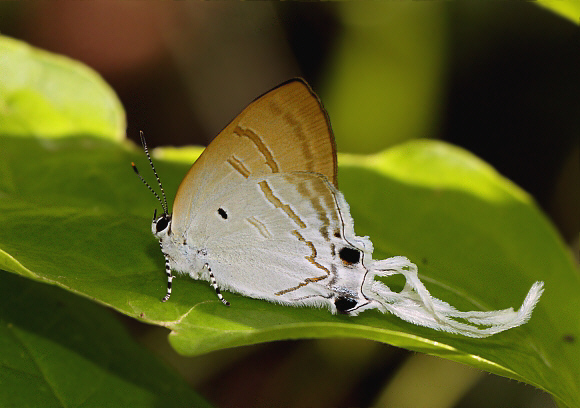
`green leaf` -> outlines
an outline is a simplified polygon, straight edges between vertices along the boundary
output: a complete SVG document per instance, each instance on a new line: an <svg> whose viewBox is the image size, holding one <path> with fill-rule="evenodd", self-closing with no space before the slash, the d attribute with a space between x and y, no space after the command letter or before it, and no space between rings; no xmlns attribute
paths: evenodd
<svg viewBox="0 0 580 408"><path fill-rule="evenodd" d="M0 36L0 132L5 135L22 136L62 137L76 135L91 135L120 141L124 139L126 125L124 113L117 96L99 75L85 65L65 57L49 53L30 46L23 42L4 36Z"/></svg>
<svg viewBox="0 0 580 408"><path fill-rule="evenodd" d="M149 407L167 406L172 407L210 406L199 395L195 394L179 376L157 361L149 352L132 340L121 323L108 311L96 304L55 287L34 282L4 271L0 271L0 390L0 400L5 407L76 407L130 406Z"/></svg>
<svg viewBox="0 0 580 408"><path fill-rule="evenodd" d="M577 25L580 25L580 1L574 0L539 0L535 3L571 21Z"/></svg>
<svg viewBox="0 0 580 408"><path fill-rule="evenodd" d="M231 308L221 305L208 283L182 278L174 280L174 293L169 303L160 303L165 291L164 261L150 230L151 215L157 201L132 173L129 163L134 160L146 176L147 161L141 152L101 140L82 138L43 140L0 137L0 248L3 267L18 274L55 284L91 298L135 318L172 329L171 342L180 353L192 355L224 348L284 339L339 337L367 338L455 360L531 384L548 391L569 406L578 406L580 369L577 340L580 336L578 317L580 283L572 259L552 227L526 194L467 152L439 142L415 141L373 156L340 156L339 184L351 206L358 235L369 234L374 243L376 258L403 254L418 264L420 275L433 295L464 310L518 307L534 280L545 280L546 291L528 324L485 339L470 339L415 326L392 316L369 310L358 317L334 316L323 310L285 307L228 293ZM158 161L157 166L169 197L173 197L188 165Z"/></svg>
<svg viewBox="0 0 580 408"><path fill-rule="evenodd" d="M220 303L208 283L177 278L170 303L160 303L166 285L163 260L157 243L150 233L152 209L159 204L134 175L129 165L132 160L146 173L147 162L141 151L119 141L123 110L97 75L79 68L79 64L35 50L13 40L0 38L0 169L0 269L51 284L109 306L131 317L172 329L171 342L179 352L192 355L224 348L275 340L301 338L352 337L371 339L455 360L534 385L552 393L563 405L580 406L579 306L580 276L559 236L526 194L467 152L439 142L414 141L373 156L340 156L339 183L351 207L358 235L370 235L375 245L375 258L404 254L417 264L423 280L433 295L463 310L518 307L534 280L544 280L546 290L529 323L486 339L465 338L412 325L392 316L369 310L358 317L334 316L323 310L285 307L228 293L229 309ZM161 160L156 166L172 199L189 165ZM43 297L33 293L24 300L7 302L11 305L29 304L34 310L49 309ZM19 285L2 276L3 291ZM123 334L114 333L110 336L124 344ZM54 336L75 337L64 329ZM44 347L38 343L29 348L37 353ZM93 135L97 137L57 138L72 135ZM165 150L165 157L174 158L180 154ZM35 320L23 313L19 322ZM83 102L84 98L96 101L92 107ZM8 381L18 381L18 376L7 375ZM33 134L42 138L13 137ZM71 392L71 398L82 399Z"/></svg>

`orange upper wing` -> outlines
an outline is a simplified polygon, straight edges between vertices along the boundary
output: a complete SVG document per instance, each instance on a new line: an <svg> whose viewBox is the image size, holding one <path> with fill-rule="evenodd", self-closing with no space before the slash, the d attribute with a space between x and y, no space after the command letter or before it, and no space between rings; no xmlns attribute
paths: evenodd
<svg viewBox="0 0 580 408"><path fill-rule="evenodd" d="M299 79L294 79L277 87L255 100L247 107L223 130L216 137L193 165L181 183L174 202L172 228L173 232L180 234L189 226L195 208L200 208L217 193L226 192L233 183L238 183L251 175L259 175L282 172L305 171L323 174L336 187L336 153L334 139L328 117L319 100L307 83Z"/></svg>

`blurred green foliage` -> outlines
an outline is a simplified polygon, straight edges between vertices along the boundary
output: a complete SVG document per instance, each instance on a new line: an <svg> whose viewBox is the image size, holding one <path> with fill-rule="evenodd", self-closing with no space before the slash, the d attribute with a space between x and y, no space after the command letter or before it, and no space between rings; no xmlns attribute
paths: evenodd
<svg viewBox="0 0 580 408"><path fill-rule="evenodd" d="M442 99L442 85L446 47L445 3L388 2L387 3L345 3L339 8L342 30L336 50L328 64L328 70L322 85L323 92L321 96L332 120L339 151L355 153L368 153L375 152L404 141L419 138L432 137L440 115L438 102Z"/></svg>

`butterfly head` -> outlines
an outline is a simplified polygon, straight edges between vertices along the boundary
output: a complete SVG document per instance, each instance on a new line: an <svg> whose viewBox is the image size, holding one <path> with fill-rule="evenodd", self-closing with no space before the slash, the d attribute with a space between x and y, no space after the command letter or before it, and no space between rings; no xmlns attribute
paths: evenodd
<svg viewBox="0 0 580 408"><path fill-rule="evenodd" d="M169 235L171 231L171 222L172 218L171 215L164 212L161 216L157 217L157 210L155 210L154 213L151 227L153 235L161 241L163 240L163 238Z"/></svg>

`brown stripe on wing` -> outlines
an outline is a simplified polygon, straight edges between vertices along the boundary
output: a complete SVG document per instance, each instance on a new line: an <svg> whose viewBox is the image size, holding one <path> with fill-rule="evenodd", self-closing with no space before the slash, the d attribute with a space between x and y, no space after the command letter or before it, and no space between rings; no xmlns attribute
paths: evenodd
<svg viewBox="0 0 580 408"><path fill-rule="evenodd" d="M318 230L326 241L330 241L330 236L329 227L333 224L341 224L337 214L339 210L333 196L330 192L331 186L323 176L316 176L306 173L301 175L296 173L285 175L285 180L291 183L296 183L296 178L302 176L302 181L297 183L297 191L302 196L308 198L317 215L318 218L322 225Z"/></svg>
<svg viewBox="0 0 580 408"><path fill-rule="evenodd" d="M326 214L326 211L323 207L320 202L320 198L311 191L309 187L311 184L312 178L310 177L298 183L297 188L298 193L303 197L307 198L314 209L316 213L318 218L322 225L319 229L319 231L325 240L329 240L328 228L330 224L330 221ZM287 176L287 180L293 176Z"/></svg>
<svg viewBox="0 0 580 408"><path fill-rule="evenodd" d="M283 204L279 198L275 196L272 190L267 181L263 180L258 183L266 199L277 208L279 208L285 212L300 228L306 228L306 225L288 204Z"/></svg>
<svg viewBox="0 0 580 408"><path fill-rule="evenodd" d="M317 253L316 249L311 241L307 241L297 230L293 230L292 234L296 236L300 242L305 243L312 251L311 255L303 257L308 260L312 264L326 273L320 276L311 278L307 278L296 286L289 288L283 290L275 293L275 295L279 296L296 290L309 284L310 283L319 281L325 279L330 276L330 272L327 268L320 264L315 260Z"/></svg>
<svg viewBox="0 0 580 408"><path fill-rule="evenodd" d="M304 170L309 171L314 171L315 167L314 159L314 155L312 151L312 147L309 139L305 133L302 125L300 121L293 115L289 112L286 112L283 117L286 122L291 126L294 132L300 142L301 149L303 153L304 158L306 167Z"/></svg>
<svg viewBox="0 0 580 408"><path fill-rule="evenodd" d="M279 173L279 167L274 158L272 153L269 149L264 143L260 136L250 129L242 127L238 125L233 132L236 135L240 137L245 137L254 143L260 152L264 157L266 161L265 163L270 167L273 173Z"/></svg>
<svg viewBox="0 0 580 408"><path fill-rule="evenodd" d="M257 219L253 216L245 219L251 224L251 225L255 227L262 236L268 239L273 237L267 228L266 225Z"/></svg>
<svg viewBox="0 0 580 408"><path fill-rule="evenodd" d="M227 159L227 163L235 170L241 174L244 178L248 178L250 174L250 172L245 166L239 159L232 155L231 157Z"/></svg>

